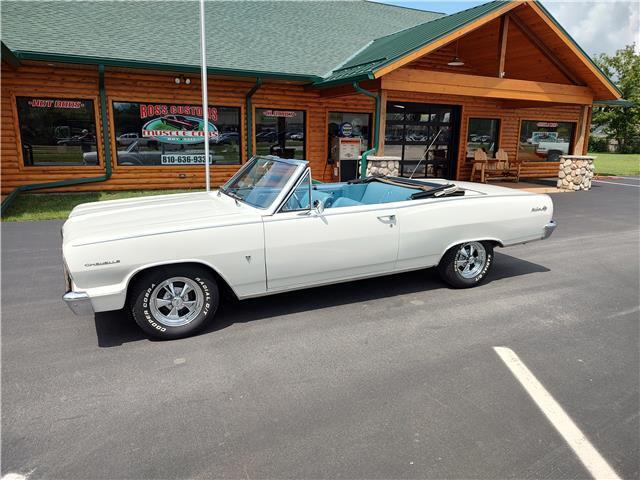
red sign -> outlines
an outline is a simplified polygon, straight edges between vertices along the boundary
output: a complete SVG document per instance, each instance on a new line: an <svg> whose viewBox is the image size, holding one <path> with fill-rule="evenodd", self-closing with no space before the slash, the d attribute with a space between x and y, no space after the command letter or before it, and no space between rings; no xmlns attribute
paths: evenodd
<svg viewBox="0 0 640 480"><path fill-rule="evenodd" d="M297 116L295 111L290 111L270 110L265 110L262 114L266 117L285 117L289 118Z"/></svg>
<svg viewBox="0 0 640 480"><path fill-rule="evenodd" d="M554 128L558 127L558 123L556 122L538 122L537 121L536 126L541 127L545 127Z"/></svg>
<svg viewBox="0 0 640 480"><path fill-rule="evenodd" d="M51 108L76 109L84 108L84 102L75 100L63 100L41 99L32 99L27 102L30 107Z"/></svg>
<svg viewBox="0 0 640 480"><path fill-rule="evenodd" d="M202 117L202 106L184 105L150 104L140 104L140 118L143 119L150 117L162 116L171 114L172 115L185 115L198 117ZM209 107L208 112L209 121L217 122L217 109L214 107Z"/></svg>

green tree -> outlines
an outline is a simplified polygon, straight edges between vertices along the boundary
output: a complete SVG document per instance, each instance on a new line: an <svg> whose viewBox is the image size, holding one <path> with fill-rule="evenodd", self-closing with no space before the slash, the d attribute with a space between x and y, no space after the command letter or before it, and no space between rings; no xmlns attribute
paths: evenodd
<svg viewBox="0 0 640 480"><path fill-rule="evenodd" d="M635 45L633 44L616 51L615 55L600 54L594 58L595 63L614 81L622 94L622 98L633 102L634 106L625 108L615 107L595 107L593 113L592 122L594 127L604 126L607 137L617 139L620 151L623 152L631 148L630 142L640 135L640 55L635 54Z"/></svg>

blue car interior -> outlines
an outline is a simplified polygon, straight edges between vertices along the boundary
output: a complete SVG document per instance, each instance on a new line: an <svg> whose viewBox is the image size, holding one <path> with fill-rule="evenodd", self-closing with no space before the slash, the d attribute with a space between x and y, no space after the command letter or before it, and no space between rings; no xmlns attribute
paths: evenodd
<svg viewBox="0 0 640 480"><path fill-rule="evenodd" d="M411 199L411 195L421 191L420 189L393 185L380 182L372 182L368 183L343 183L314 185L312 191L312 201L321 200L324 204L325 208L335 208L360 205L368 205L403 201Z"/></svg>

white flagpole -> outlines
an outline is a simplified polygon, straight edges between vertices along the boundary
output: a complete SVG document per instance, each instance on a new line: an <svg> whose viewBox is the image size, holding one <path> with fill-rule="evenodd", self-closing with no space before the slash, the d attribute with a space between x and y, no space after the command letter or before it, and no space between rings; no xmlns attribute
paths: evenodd
<svg viewBox="0 0 640 480"><path fill-rule="evenodd" d="M200 29L201 51L201 72L202 94L203 116L204 125L203 123L205 154L205 177L206 191L209 192L210 190L209 139L208 101L207 74L206 49L205 23L204 6L204 0L200 0Z"/></svg>

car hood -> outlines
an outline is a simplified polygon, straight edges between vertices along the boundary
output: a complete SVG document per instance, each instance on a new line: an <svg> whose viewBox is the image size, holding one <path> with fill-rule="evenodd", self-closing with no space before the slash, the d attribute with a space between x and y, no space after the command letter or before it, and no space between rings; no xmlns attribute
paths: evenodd
<svg viewBox="0 0 640 480"><path fill-rule="evenodd" d="M217 191L156 196L151 196L128 199L88 203L79 205L73 209L63 227L63 245L81 245L177 231L245 223L260 220L260 214L258 210L222 194L218 196Z"/></svg>

